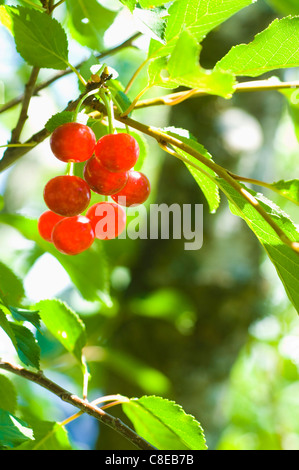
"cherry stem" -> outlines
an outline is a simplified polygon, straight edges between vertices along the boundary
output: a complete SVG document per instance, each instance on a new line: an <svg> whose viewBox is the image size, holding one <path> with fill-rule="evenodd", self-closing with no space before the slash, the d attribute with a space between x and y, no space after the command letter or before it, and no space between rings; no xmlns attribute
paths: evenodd
<svg viewBox="0 0 299 470"><path fill-rule="evenodd" d="M113 134L115 133L114 116L113 99L112 101L111 93L108 91L103 91L105 92L101 93L101 97L103 100L106 108L108 119L108 130L109 134Z"/></svg>
<svg viewBox="0 0 299 470"><path fill-rule="evenodd" d="M65 61L66 65L76 74L81 83L85 86L87 85L87 83L85 79L84 79L80 73L76 68L77 67L75 67L67 61Z"/></svg>
<svg viewBox="0 0 299 470"><path fill-rule="evenodd" d="M149 58L147 58L144 62L143 61L134 73L132 77L128 83L126 87L124 92L127 94L136 78L139 74L145 65L149 62Z"/></svg>
<svg viewBox="0 0 299 470"><path fill-rule="evenodd" d="M77 121L79 112L81 107L83 103L89 96L97 94L99 92L99 88L97 88L95 89L90 91L82 96L82 97L78 102L78 103L74 112L74 117L73 119L75 123Z"/></svg>
<svg viewBox="0 0 299 470"><path fill-rule="evenodd" d="M67 175L72 176L74 175L74 162L71 161L67 163L67 167L66 172Z"/></svg>
<svg viewBox="0 0 299 470"><path fill-rule="evenodd" d="M145 94L151 87L152 86L148 85L143 89L141 90L135 98L130 105L121 115L121 117L125 117L129 115L134 108L135 108L137 103L143 94Z"/></svg>

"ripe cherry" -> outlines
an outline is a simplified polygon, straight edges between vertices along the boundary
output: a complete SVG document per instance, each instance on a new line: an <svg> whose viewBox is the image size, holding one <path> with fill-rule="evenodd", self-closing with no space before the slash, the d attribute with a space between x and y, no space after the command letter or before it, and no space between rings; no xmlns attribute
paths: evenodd
<svg viewBox="0 0 299 470"><path fill-rule="evenodd" d="M49 210L41 214L38 220L38 229L39 233L43 239L49 242L52 242L52 232L55 225L64 218L64 217L53 212Z"/></svg>
<svg viewBox="0 0 299 470"><path fill-rule="evenodd" d="M49 209L57 214L67 217L69 217L81 214L87 207L90 201L91 195L90 189L87 183L81 178L77 176L67 175L53 177L46 185L44 189L44 200Z"/></svg>
<svg viewBox="0 0 299 470"><path fill-rule="evenodd" d="M128 172L121 172L115 173L108 170L102 166L98 159L93 156L93 157L86 162L84 169L84 178L87 183L92 190L97 193L103 195L111 195L116 193L122 189L126 183L128 179Z"/></svg>
<svg viewBox="0 0 299 470"><path fill-rule="evenodd" d="M53 153L58 159L64 162L82 162L88 160L92 155L95 149L96 139L95 135L91 128L83 124L73 122L69 122L57 127L52 134L50 140L50 146Z"/></svg>
<svg viewBox="0 0 299 470"><path fill-rule="evenodd" d="M116 134L108 134L100 138L97 143L95 149L95 155L96 157L106 169L115 172L119 172L127 171L134 167L139 157L139 146L135 138L126 133L120 133Z"/></svg>
<svg viewBox="0 0 299 470"><path fill-rule="evenodd" d="M129 171L129 175L128 180L126 184L123 189L116 194L111 196L114 201L121 205L126 206L135 206L141 204L146 201L149 195L151 190L150 183L147 177L142 173L137 171Z"/></svg>
<svg viewBox="0 0 299 470"><path fill-rule="evenodd" d="M92 244L95 237L93 229L89 219L87 217L79 215L74 217L65 218L56 224L52 233L52 237L54 245L61 253L69 255L76 255L88 249Z"/></svg>
<svg viewBox="0 0 299 470"><path fill-rule="evenodd" d="M90 219L93 228L95 233L95 237L102 240L106 240L115 238L125 229L126 223L126 214L124 210L118 205L114 203L108 202L102 202L95 204L89 208L85 216Z"/></svg>

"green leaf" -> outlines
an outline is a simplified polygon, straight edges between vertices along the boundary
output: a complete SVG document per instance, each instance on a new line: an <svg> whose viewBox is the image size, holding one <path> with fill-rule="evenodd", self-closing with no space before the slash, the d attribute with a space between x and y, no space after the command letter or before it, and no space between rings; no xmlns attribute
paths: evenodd
<svg viewBox="0 0 299 470"><path fill-rule="evenodd" d="M231 73L223 72L220 70L208 71L199 66L199 61L200 47L195 37L188 31L183 31L180 36L172 53L168 62L167 69L169 73L169 80L176 83L176 86L185 86L191 88L201 89L208 93L222 96L227 98L231 97L234 91L235 78Z"/></svg>
<svg viewBox="0 0 299 470"><path fill-rule="evenodd" d="M53 300L42 300L33 307L38 310L41 318L46 327L53 335L64 347L69 352L73 354L81 364L82 356L82 348L84 347L86 340L85 327L79 316L69 307L62 301L55 299Z"/></svg>
<svg viewBox="0 0 299 470"><path fill-rule="evenodd" d="M170 80L169 73L167 69L167 59L164 57L160 57L151 61L150 61L147 72L148 74L148 85L153 86L158 86L172 89L178 86L174 81Z"/></svg>
<svg viewBox="0 0 299 470"><path fill-rule="evenodd" d="M204 434L200 424L191 414L186 414L182 407L171 401L155 396L145 396L138 399L134 398L122 405L124 412L132 422L138 434L160 450L205 450L206 446Z"/></svg>
<svg viewBox="0 0 299 470"><path fill-rule="evenodd" d="M9 305L18 306L25 295L22 281L20 280L10 268L1 262L0 263L0 297L7 307Z"/></svg>
<svg viewBox="0 0 299 470"><path fill-rule="evenodd" d="M81 294L84 299L88 301L100 301L109 308L113 305L110 297L108 280L109 278L107 263L101 241L96 241L90 249L76 256L69 256L61 253L50 243L43 240L40 236L37 229L37 221L17 214L8 214L0 213L0 222L10 226L17 230L26 238L35 242L44 252L48 252L56 258L67 272L75 286Z"/></svg>
<svg viewBox="0 0 299 470"><path fill-rule="evenodd" d="M31 323L35 328L39 329L40 325L40 319L39 315L37 311L28 310L26 309L9 306L9 308L10 312L15 320L24 322L25 321Z"/></svg>
<svg viewBox="0 0 299 470"><path fill-rule="evenodd" d="M234 47L217 63L215 69L229 71L238 76L246 76L255 77L276 69L295 67L299 66L299 17L294 18L288 17L280 20L276 19L271 23L269 27L257 35L251 43L247 44L242 44Z"/></svg>
<svg viewBox="0 0 299 470"><path fill-rule="evenodd" d="M0 408L0 448L13 448L17 446L25 441L29 440L33 440L33 433L31 429L27 427L26 423L7 411Z"/></svg>
<svg viewBox="0 0 299 470"><path fill-rule="evenodd" d="M120 2L124 5L132 12L133 12L135 7L137 3L137 0L120 0Z"/></svg>
<svg viewBox="0 0 299 470"><path fill-rule="evenodd" d="M2 374L0 374L0 398L1 408L11 413L14 413L17 407L17 395L15 387L11 381L5 376Z"/></svg>
<svg viewBox="0 0 299 470"><path fill-rule="evenodd" d="M284 243L281 240L277 234L251 204L250 204L233 188L225 181L219 178L218 181L219 185L227 196L231 203L231 209L234 214L242 217L257 237L265 249L277 272L285 288L287 294L290 300L299 313L299 291L298 287L299 277L299 257L297 253ZM271 201L261 194L257 193L246 188L258 201L266 212L271 216L276 223L293 242L299 241L299 234L290 218L277 206Z"/></svg>
<svg viewBox="0 0 299 470"><path fill-rule="evenodd" d="M13 330L11 326L12 323L9 321L8 320L6 315L10 312L4 307L0 306L0 326L10 339L12 342L12 343L16 350L17 350L17 344L15 336Z"/></svg>
<svg viewBox="0 0 299 470"><path fill-rule="evenodd" d="M230 98L234 91L235 77L230 73L217 70L211 71L203 69L199 64L200 47L195 38L187 31L183 31L176 44L168 61L164 57L160 57L150 62L148 69L149 86L160 86L168 88L176 88L180 86L185 86L191 88L195 88L203 90L207 93L218 95L226 98Z"/></svg>
<svg viewBox="0 0 299 470"><path fill-rule="evenodd" d="M28 441L18 446L18 450L71 450L72 448L68 438L68 435L66 429L60 423L44 421L29 418L28 420L33 430L34 437L35 441Z"/></svg>
<svg viewBox="0 0 299 470"><path fill-rule="evenodd" d="M42 8L41 3L43 3L39 0L18 0L18 4L19 3L27 8L30 3L30 7L41 9Z"/></svg>
<svg viewBox="0 0 299 470"><path fill-rule="evenodd" d="M157 7L158 7L166 4L170 2L168 2L164 0L139 0L139 3L142 8L147 8L151 9Z"/></svg>
<svg viewBox="0 0 299 470"><path fill-rule="evenodd" d="M14 36L17 50L26 62L31 65L41 68L66 69L68 65L68 44L66 35L64 30L58 21L47 14L34 9L22 7L15 8L11 7L6 7L7 12L10 14L12 20Z"/></svg>
<svg viewBox="0 0 299 470"><path fill-rule="evenodd" d="M69 13L69 25L70 31L74 39L75 39L82 45L94 50L99 51L103 48L103 38L106 31L113 22L117 14L117 12L109 10L95 0L88 0L88 2L84 0L67 0L66 2Z"/></svg>
<svg viewBox="0 0 299 470"><path fill-rule="evenodd" d="M150 46L148 56L150 58L162 57L170 54L175 46L180 34L184 31L188 31L200 43L207 33L211 31L240 10L254 2L256 0L224 0L220 1L210 0L178 0L170 6L168 12L169 16L167 22L167 26L165 32L165 37L166 45L163 45L157 41L152 40Z"/></svg>
<svg viewBox="0 0 299 470"><path fill-rule="evenodd" d="M54 115L49 119L45 125L45 128L51 133L58 127L63 124L70 122L73 122L75 113L70 111L64 111L58 113Z"/></svg>
<svg viewBox="0 0 299 470"><path fill-rule="evenodd" d="M150 34L152 38L161 42L164 43L164 38L167 21L164 17L167 11L167 10L163 9L149 10L144 10L140 8L135 8L133 13L134 17L137 21L137 24L140 25L140 31L146 34Z"/></svg>
<svg viewBox="0 0 299 470"><path fill-rule="evenodd" d="M292 180L287 180L289 181L281 180L279 181L271 184L270 187L277 192L287 199L291 200L293 202L297 205L299 205L299 181L298 179L294 179Z"/></svg>
<svg viewBox="0 0 299 470"><path fill-rule="evenodd" d="M130 106L131 102L129 98L126 93L124 93L125 88L124 87L120 81L115 79L110 79L109 82L108 87L112 94L120 110L123 112Z"/></svg>
<svg viewBox="0 0 299 470"><path fill-rule="evenodd" d="M299 92L298 88L295 89L292 88L288 89L282 89L278 91L285 96L287 102L289 114L292 121L293 122L294 130L297 139L299 142L299 102L298 95L299 97Z"/></svg>
<svg viewBox="0 0 299 470"><path fill-rule="evenodd" d="M206 70L199 65L200 59L199 59L201 47L196 38L188 30L184 30L178 37L168 60L164 57L159 57L150 61L148 68L149 86L160 86L168 88L176 88L180 86L199 89L211 94L218 95L226 98L230 98L234 92L235 78L232 73L219 70Z"/></svg>
<svg viewBox="0 0 299 470"><path fill-rule="evenodd" d="M8 320L6 315L11 312L4 306L0 306L0 326L8 336L12 342L13 345L20 360L26 365L39 369L40 349L34 336L28 328L14 323Z"/></svg>
<svg viewBox="0 0 299 470"><path fill-rule="evenodd" d="M222 23L241 9L253 3L256 0L224 0L220 1L210 0L177 0L169 9L169 18L165 35L167 42L178 36L185 28L200 41L204 38L206 34Z"/></svg>
<svg viewBox="0 0 299 470"><path fill-rule="evenodd" d="M33 367L39 370L40 353L40 349L38 344L32 332L27 328L21 325L16 324L12 322L9 322L15 338L16 344L16 348L18 355L20 359L25 365Z"/></svg>
<svg viewBox="0 0 299 470"><path fill-rule="evenodd" d="M202 163L197 160L187 153L176 147L174 147L175 151L180 155L188 159L192 164L193 162L212 177L209 177L185 162L188 169L203 193L209 205L210 212L215 213L218 208L220 201L219 189L217 184L213 181L216 176L215 172ZM199 152L209 160L213 160L211 156L203 146L199 143L196 140L187 130L174 128L175 127L163 128L162 131L172 136L189 145Z"/></svg>

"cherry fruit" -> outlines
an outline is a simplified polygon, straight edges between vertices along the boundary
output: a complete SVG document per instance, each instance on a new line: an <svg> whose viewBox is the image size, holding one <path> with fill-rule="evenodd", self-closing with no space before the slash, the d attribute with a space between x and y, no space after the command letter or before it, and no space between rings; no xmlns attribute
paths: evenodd
<svg viewBox="0 0 299 470"><path fill-rule="evenodd" d="M43 239L49 242L52 242L52 232L54 228L55 225L64 218L64 217L53 212L49 210L41 214L38 220L38 229L39 233Z"/></svg>
<svg viewBox="0 0 299 470"><path fill-rule="evenodd" d="M74 217L65 218L56 224L53 230L52 235L53 243L57 250L64 254L71 255L76 255L88 249L93 243L95 236L90 220L87 217L79 215Z"/></svg>
<svg viewBox="0 0 299 470"><path fill-rule="evenodd" d="M88 160L93 154L96 143L96 138L94 133L91 128L83 124L73 122L69 122L57 127L52 134L50 140L50 146L53 153L58 159L64 162L82 162Z"/></svg>
<svg viewBox="0 0 299 470"><path fill-rule="evenodd" d="M97 193L103 195L110 195L115 194L121 190L125 185L128 179L128 172L119 172L115 173L108 170L100 163L98 159L94 156L89 159L85 165L84 170L84 178L87 183L92 190Z"/></svg>
<svg viewBox="0 0 299 470"><path fill-rule="evenodd" d="M139 146L135 138L126 133L119 133L117 134L107 134L99 139L95 147L95 156L107 170L114 172L122 172L127 171L134 167L139 157Z"/></svg>
<svg viewBox="0 0 299 470"><path fill-rule="evenodd" d="M128 180L125 186L118 193L111 196L114 201L121 205L126 206L134 206L139 205L146 201L149 195L151 190L150 183L147 177L143 173L133 170L129 172Z"/></svg>
<svg viewBox="0 0 299 470"><path fill-rule="evenodd" d="M103 240L107 240L116 238L126 227L126 214L124 210L117 204L109 202L102 202L95 204L89 208L85 216L90 219L96 238Z"/></svg>
<svg viewBox="0 0 299 470"><path fill-rule="evenodd" d="M63 175L52 178L46 185L44 189L44 200L49 209L57 214L67 217L75 216L81 214L86 209L90 202L91 194L88 184L81 177L70 175Z"/></svg>

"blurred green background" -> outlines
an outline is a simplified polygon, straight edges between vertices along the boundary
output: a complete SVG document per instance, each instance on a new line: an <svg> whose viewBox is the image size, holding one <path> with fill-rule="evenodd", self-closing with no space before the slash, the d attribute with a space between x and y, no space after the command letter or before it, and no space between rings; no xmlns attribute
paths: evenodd
<svg viewBox="0 0 299 470"><path fill-rule="evenodd" d="M108 265L113 306L85 301L73 287L66 272L51 255L42 253L35 245L22 237L12 228L0 225L0 256L25 282L27 297L34 302L44 298L58 297L69 303L82 317L87 329L88 343L85 351L91 374L89 400L101 395L118 393L132 397L147 394L155 394L174 400L200 421L204 429L209 449L250 450L299 449L299 322L274 269L252 233L242 221L230 213L224 196L217 214L210 214L202 193L183 164L161 151L155 142L147 139L148 155L142 170L150 177L153 190L149 203L202 203L204 207L204 244L199 251L185 251L183 240L114 240L103 244L103 269ZM247 94L236 94L230 101L215 96L193 99L172 108L154 107L136 111L134 118L156 127L170 125L190 130L221 165L239 174L268 181L293 178L297 164L298 144L285 97L277 92L258 92ZM0 190L4 198L4 211L37 218L45 208L42 195L44 183L63 170L61 163L53 160L47 140L0 176ZM201 58L202 65L209 68L235 44L249 41L278 15L299 14L297 2L276 0L259 2L234 16L204 40ZM56 82L32 99L23 139L39 130L54 113L62 110L79 93L76 77L68 76ZM70 390L80 394L82 377L78 368L50 335L44 332L38 337L42 350L42 368L48 376ZM71 441L80 449L131 449L126 441L88 416L82 416L68 426ZM13 377L18 388L21 407L46 420L63 420L74 411L37 387ZM5 83L5 101L21 93L30 70L15 51L13 40L1 26L1 80ZM119 79L126 84L145 56L146 40L136 40L136 48L128 48L104 60L119 72ZM105 35L106 48L118 44L135 30L125 13ZM6 143L18 115L18 107L0 115L0 143ZM87 55L87 50L72 40L69 59L74 65ZM0 336L0 355L4 358L13 353L5 338ZM281 72L276 75L285 80L299 79L296 69ZM295 207L266 192L295 218ZM133 97L143 84L142 73L129 93ZM54 71L42 71L41 80L51 76ZM118 407L110 411L125 419ZM161 88L146 96L162 94ZM117 8L119 2L108 2Z"/></svg>

